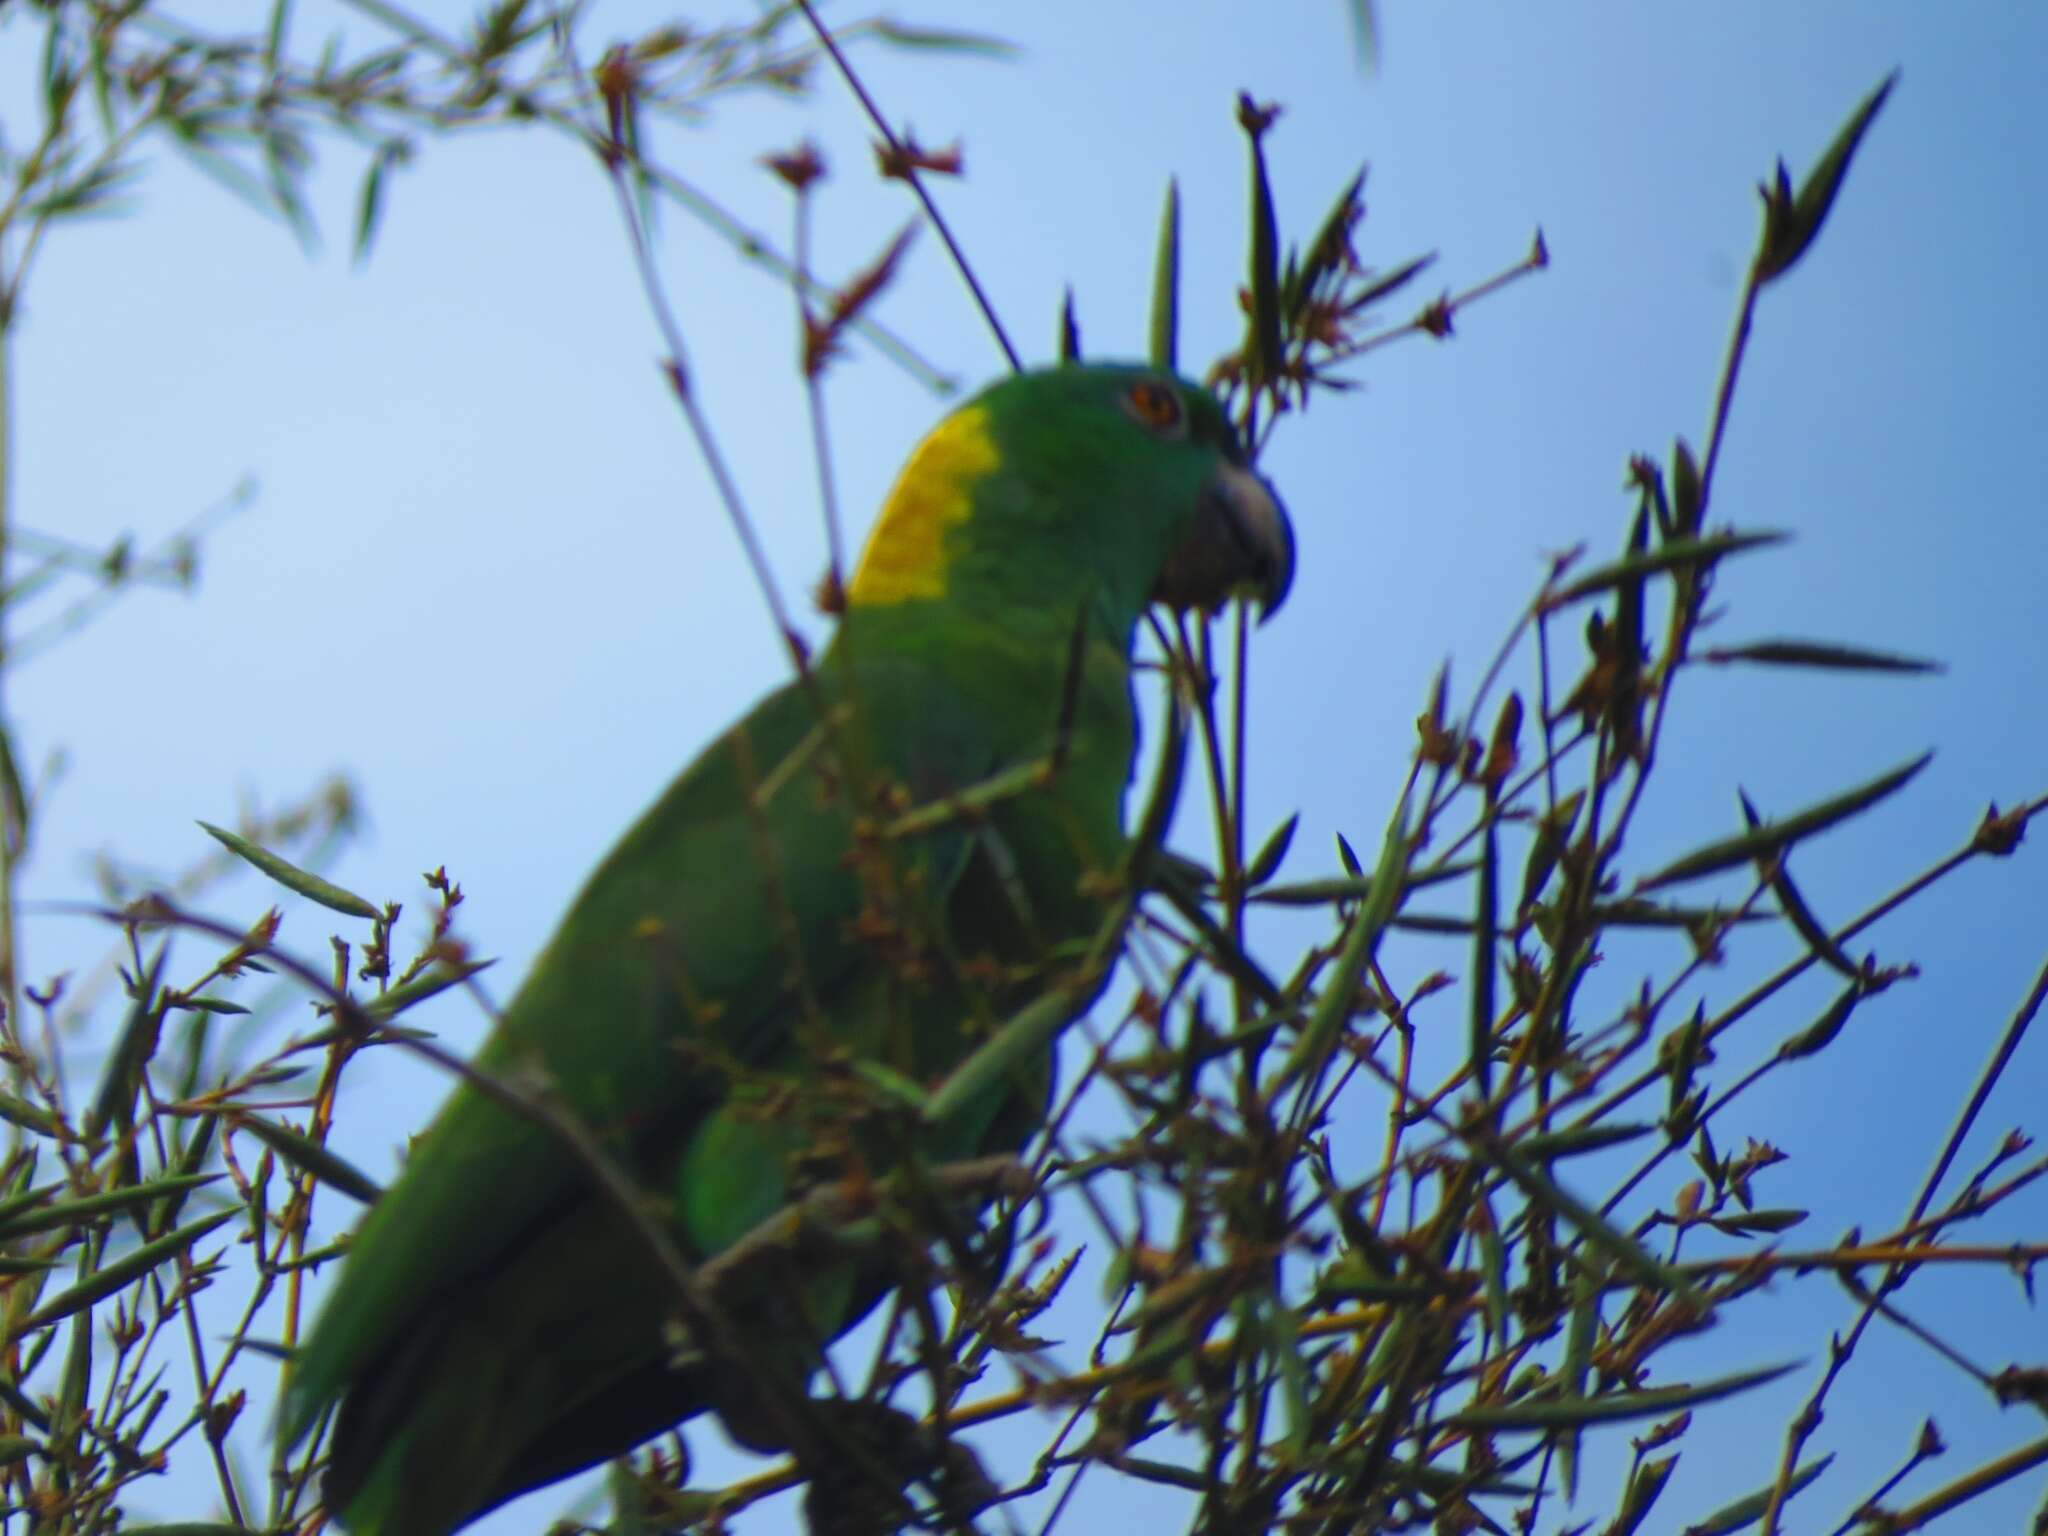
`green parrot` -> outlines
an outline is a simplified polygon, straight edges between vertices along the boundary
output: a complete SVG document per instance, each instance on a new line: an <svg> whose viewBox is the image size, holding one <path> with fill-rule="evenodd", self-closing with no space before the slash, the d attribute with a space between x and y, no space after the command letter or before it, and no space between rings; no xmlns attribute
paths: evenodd
<svg viewBox="0 0 2048 1536"><path fill-rule="evenodd" d="M679 1319L677 1275L592 1176L592 1151L621 1171L685 1264L709 1261L815 1187L882 1177L913 1153L926 1166L1020 1149L1044 1116L1052 1069L1050 1044L938 1123L907 1133L856 1086L877 1076L933 1088L1012 1014L1066 982L1118 909L1136 731L1130 664L1136 627L1150 604L1211 608L1244 591L1275 609L1292 578L1293 538L1283 510L1211 393L1141 366L1066 366L1004 378L950 415L916 449L888 497L850 581L833 641L688 766L596 869L475 1059L479 1075L529 1089L588 1135L584 1156L556 1129L465 1077L363 1223L288 1374L279 1433L294 1446L333 1410L326 1506L354 1536L442 1536L507 1499L615 1455L709 1408L750 1444L777 1445L775 1416L731 1369L735 1354L800 1390L824 1349L895 1283L880 1260L823 1263L730 1307L740 1349L695 1347ZM1036 762L1045 769L1013 794L989 789Z"/></svg>

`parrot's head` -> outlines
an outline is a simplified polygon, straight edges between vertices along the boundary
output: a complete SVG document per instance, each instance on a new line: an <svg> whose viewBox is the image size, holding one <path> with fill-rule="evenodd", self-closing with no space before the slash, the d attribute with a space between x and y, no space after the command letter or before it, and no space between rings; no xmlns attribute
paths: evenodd
<svg viewBox="0 0 2048 1536"><path fill-rule="evenodd" d="M1268 616L1282 603L1291 581L1294 549L1290 524L1274 490L1250 468L1237 432L1211 392L1169 372L1131 365L1075 365L1019 374L992 385L944 420L913 453L883 509L846 594L854 607L930 600L963 615L1072 614L1075 597L1095 602L1109 621L1128 630L1151 602L1212 610L1236 594L1254 597Z"/></svg>

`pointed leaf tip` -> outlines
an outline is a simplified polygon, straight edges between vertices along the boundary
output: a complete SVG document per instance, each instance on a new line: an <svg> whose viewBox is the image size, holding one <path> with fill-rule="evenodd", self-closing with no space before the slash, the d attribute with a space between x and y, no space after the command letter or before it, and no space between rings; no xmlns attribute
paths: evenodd
<svg viewBox="0 0 2048 1536"><path fill-rule="evenodd" d="M1781 160L1774 186L1765 190L1765 231L1755 264L1755 280L1760 286L1783 275L1802 258L1819 234L1863 138L1900 77L1896 68L1864 99L1794 194Z"/></svg>

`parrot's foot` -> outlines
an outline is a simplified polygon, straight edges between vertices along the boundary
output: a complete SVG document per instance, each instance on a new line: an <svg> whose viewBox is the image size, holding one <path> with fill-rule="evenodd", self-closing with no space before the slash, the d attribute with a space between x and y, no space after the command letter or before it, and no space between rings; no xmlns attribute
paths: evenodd
<svg viewBox="0 0 2048 1536"><path fill-rule="evenodd" d="M937 1504L937 1518L926 1522L947 1531L972 1532L974 1514L995 1500L998 1491L969 1447L942 1435L917 1418L882 1404L842 1400L813 1403L836 1443L837 1462L824 1473L815 1472L804 1500L804 1517L809 1536L885 1536L909 1524L914 1516L902 1490L916 1483L929 1489Z"/></svg>

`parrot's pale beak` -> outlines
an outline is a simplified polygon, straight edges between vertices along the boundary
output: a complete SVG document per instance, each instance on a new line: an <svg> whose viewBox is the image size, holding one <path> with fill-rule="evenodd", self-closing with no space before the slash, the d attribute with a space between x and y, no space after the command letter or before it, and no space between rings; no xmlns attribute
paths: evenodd
<svg viewBox="0 0 2048 1536"><path fill-rule="evenodd" d="M1294 565L1294 540L1288 516L1270 485L1250 470L1226 460L1205 485L1194 528L1169 559L1160 576L1154 597L1172 607L1214 610L1236 593L1248 589L1258 599L1262 623L1282 605L1291 584Z"/></svg>

